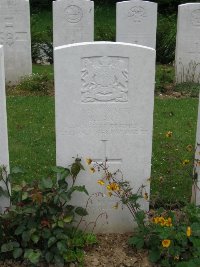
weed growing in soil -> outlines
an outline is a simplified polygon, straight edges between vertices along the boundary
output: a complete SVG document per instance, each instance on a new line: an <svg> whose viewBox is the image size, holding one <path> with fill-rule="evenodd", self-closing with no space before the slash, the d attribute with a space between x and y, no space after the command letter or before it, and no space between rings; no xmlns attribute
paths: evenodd
<svg viewBox="0 0 200 267"><path fill-rule="evenodd" d="M57 183L56 179L46 178L40 180L34 181L30 184L24 182L20 185L13 185L12 190L12 198L9 191L0 186L0 197L6 192L12 199L12 203L0 217L0 245L1 249L0 256L0 260L13 259L19 261L27 260L31 264L36 266L41 262L48 264L54 264L57 266L63 266L72 262L77 263L82 267L84 254L83 249L84 246L96 243L96 237L92 234L87 234L83 232L76 227L77 217L81 218L88 214L86 209L81 207L76 207L71 205L70 201L74 192L89 194L84 186L76 186L75 183L79 172L84 169L79 158L76 158L70 169L66 168L58 167L53 168L53 170L59 178ZM4 166L1 171L0 181L5 184L7 189L12 175L8 174Z"/></svg>

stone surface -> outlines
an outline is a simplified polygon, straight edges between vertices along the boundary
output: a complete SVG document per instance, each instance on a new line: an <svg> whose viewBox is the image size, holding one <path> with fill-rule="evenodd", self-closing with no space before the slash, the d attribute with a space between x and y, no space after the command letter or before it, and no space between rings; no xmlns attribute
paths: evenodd
<svg viewBox="0 0 200 267"><path fill-rule="evenodd" d="M195 82L199 83L200 81L200 38L199 40L200 32L200 3L190 3L184 4L179 6L178 13L177 39L176 48L176 83L189 82Z"/></svg>
<svg viewBox="0 0 200 267"><path fill-rule="evenodd" d="M200 205L200 95L199 98L199 102L198 119L197 126L196 143L196 148L195 159L197 160L196 165L196 169L198 176L198 178L196 186L193 186L193 194L192 198L193 202L194 202L198 205Z"/></svg>
<svg viewBox="0 0 200 267"><path fill-rule="evenodd" d="M5 76L4 63L4 59L3 46L0 46L0 100L1 98L0 105L0 166L4 166L8 168L6 169L9 170L9 161L8 144L7 125L6 105L5 86ZM0 213L1 213L3 208L7 207L9 204L8 199L4 198L0 198ZM1 184L0 182L0 186L3 186L2 182Z"/></svg>
<svg viewBox="0 0 200 267"><path fill-rule="evenodd" d="M30 19L29 0L0 0L0 44L4 45L5 63L6 82L16 83L22 76L30 74L32 71L31 46L30 29Z"/></svg>
<svg viewBox="0 0 200 267"><path fill-rule="evenodd" d="M147 180L150 176L151 168L152 135L155 75L155 49L124 43L98 42L94 43L86 43L57 47L54 52L55 60L56 129L57 165L68 166L77 155L83 159L90 157L94 161L103 162L107 157L111 172L120 169L123 173L125 178L130 181L136 192L142 184L147 184L146 190L149 194L149 187ZM126 208L117 210L112 207L116 204L115 198L109 198L105 189L97 184L99 173L91 174L87 171L82 173L78 183L85 184L90 194L101 192L105 196L94 196L88 208L89 214L86 222L94 222L101 213L108 213L108 224L104 214L98 220L96 232L125 232L133 230L133 220ZM75 204L84 205L88 197L79 194L74 199ZM144 209L148 210L149 203L144 200L141 204Z"/></svg>
<svg viewBox="0 0 200 267"><path fill-rule="evenodd" d="M69 44L83 42L89 42L94 40L94 5L93 1L85 0L58 0L53 2L53 31L54 47Z"/></svg>
<svg viewBox="0 0 200 267"><path fill-rule="evenodd" d="M117 33L116 40L120 42L124 42L137 44L154 48L156 47L156 40L157 18L157 4L152 2L139 0L132 0L130 1L126 1L117 3Z"/></svg>

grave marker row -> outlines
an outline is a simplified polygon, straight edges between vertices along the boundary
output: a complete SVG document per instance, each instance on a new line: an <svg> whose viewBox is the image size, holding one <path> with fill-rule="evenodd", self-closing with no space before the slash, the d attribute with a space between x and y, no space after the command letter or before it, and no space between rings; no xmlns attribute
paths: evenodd
<svg viewBox="0 0 200 267"><path fill-rule="evenodd" d="M53 2L53 13L54 43L54 47L74 43L89 42L94 40L94 5L93 1L79 0L58 0ZM116 40L119 42L124 42L138 44L155 48L156 44L157 13L157 4L147 1L135 0L134 0L117 3L117 20L116 24L117 32Z"/></svg>

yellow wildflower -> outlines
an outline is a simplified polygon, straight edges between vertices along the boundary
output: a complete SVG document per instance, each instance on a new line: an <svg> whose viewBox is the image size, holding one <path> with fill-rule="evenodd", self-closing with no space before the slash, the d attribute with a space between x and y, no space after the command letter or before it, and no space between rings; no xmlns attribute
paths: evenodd
<svg viewBox="0 0 200 267"><path fill-rule="evenodd" d="M114 183L109 184L107 187L108 190L111 191L119 191L120 189L119 185L118 184L113 182Z"/></svg>
<svg viewBox="0 0 200 267"><path fill-rule="evenodd" d="M154 219L153 217L153 222L156 224L160 223L159 222L159 217L155 217Z"/></svg>
<svg viewBox="0 0 200 267"><path fill-rule="evenodd" d="M98 180L98 182L96 182L102 186L106 184L105 183L103 180Z"/></svg>
<svg viewBox="0 0 200 267"><path fill-rule="evenodd" d="M172 227L172 219L171 218L167 218L169 219L165 220L165 226L170 227Z"/></svg>
<svg viewBox="0 0 200 267"><path fill-rule="evenodd" d="M91 173L95 173L95 168L93 167L91 167L90 170Z"/></svg>
<svg viewBox="0 0 200 267"><path fill-rule="evenodd" d="M163 217L159 217L159 220L158 220L161 226L164 226L165 224L165 219Z"/></svg>
<svg viewBox="0 0 200 267"><path fill-rule="evenodd" d="M88 158L86 158L86 163L89 165L91 165L92 161L92 159Z"/></svg>
<svg viewBox="0 0 200 267"><path fill-rule="evenodd" d="M167 139L168 138L172 137L172 134L174 134L170 131L169 130L166 134Z"/></svg>
<svg viewBox="0 0 200 267"><path fill-rule="evenodd" d="M162 241L162 245L164 248L168 248L170 246L171 242L172 241L167 239Z"/></svg>
<svg viewBox="0 0 200 267"><path fill-rule="evenodd" d="M187 237L190 237L192 233L191 227L187 227L187 232L186 230Z"/></svg>
<svg viewBox="0 0 200 267"><path fill-rule="evenodd" d="M190 161L186 159L187 160L183 160L182 163L184 167L186 165L189 164Z"/></svg>

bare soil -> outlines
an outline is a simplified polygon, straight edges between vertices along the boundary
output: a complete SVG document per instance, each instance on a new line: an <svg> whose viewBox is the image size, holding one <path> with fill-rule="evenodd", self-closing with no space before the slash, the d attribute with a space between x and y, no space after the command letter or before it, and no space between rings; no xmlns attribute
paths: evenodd
<svg viewBox="0 0 200 267"><path fill-rule="evenodd" d="M148 259L148 255L147 251L142 250L138 252L134 249L128 245L127 241L131 234L110 234L106 235L100 234L102 235L98 235L98 244L92 248L86 249L85 262L85 267L96 267L94 266L105 267L156 267L150 263Z"/></svg>

